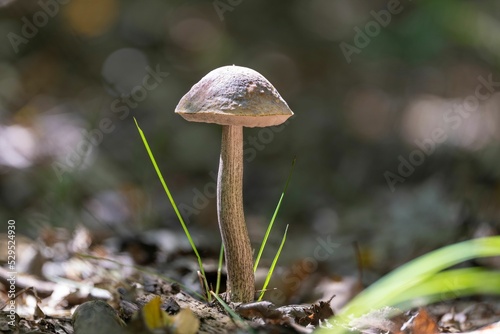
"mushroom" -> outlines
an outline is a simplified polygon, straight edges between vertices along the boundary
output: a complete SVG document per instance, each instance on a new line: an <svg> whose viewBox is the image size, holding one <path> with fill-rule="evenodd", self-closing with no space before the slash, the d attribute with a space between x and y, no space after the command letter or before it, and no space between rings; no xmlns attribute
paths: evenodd
<svg viewBox="0 0 500 334"><path fill-rule="evenodd" d="M191 88L189 92L184 95L174 111L188 121L222 124L222 139L220 160L217 183L217 209L219 226L225 250L225 255L228 278L227 289L230 301L237 302L249 302L254 300L254 290L253 255L244 216L242 190L243 166L243 127L263 127L279 125L286 121L293 113L271 83L259 73L249 68L232 65L218 68L210 72Z"/></svg>

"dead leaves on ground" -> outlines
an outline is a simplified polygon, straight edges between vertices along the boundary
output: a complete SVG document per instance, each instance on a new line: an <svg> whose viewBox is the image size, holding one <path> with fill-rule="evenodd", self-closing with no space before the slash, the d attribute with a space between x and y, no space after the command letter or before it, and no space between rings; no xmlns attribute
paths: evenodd
<svg viewBox="0 0 500 334"><path fill-rule="evenodd" d="M437 319L429 313L427 309L421 308L414 312L408 312L404 314L399 313L395 308L386 307L372 312L354 320L350 324L351 329L359 333L396 334L440 334L449 333L472 334L496 334L500 333L500 322L471 331L464 331L460 329L460 325L457 323L451 326L449 322L442 321L448 319L450 314L445 314L439 319Z"/></svg>
<svg viewBox="0 0 500 334"><path fill-rule="evenodd" d="M194 334L198 332L200 325L199 319L195 316L191 310L185 308L180 310L177 314L171 315L161 308L162 302L160 296L155 296L137 312L128 324L119 318L116 312L110 305L103 301L93 301L85 302L76 309L72 317L72 321L74 330L74 334L127 334L138 333L143 334L158 333L181 334Z"/></svg>
<svg viewBox="0 0 500 334"><path fill-rule="evenodd" d="M257 318L262 319L265 323L276 324L297 324L304 327L311 325L317 327L321 322L326 320L331 317L334 313L330 305L331 299L327 301L320 301L311 305L292 305L277 307L272 303L265 301L242 304L236 306L235 311L241 316L248 319L253 319Z"/></svg>
<svg viewBox="0 0 500 334"><path fill-rule="evenodd" d="M138 314L140 321L150 332L161 331L163 330L173 334L193 334L197 333L200 325L199 319L195 316L191 310L186 308L182 309L175 315L170 315L161 308L161 299L159 296L155 296L146 304ZM131 323L135 323L133 319Z"/></svg>
<svg viewBox="0 0 500 334"><path fill-rule="evenodd" d="M76 334L108 334L122 330L127 333L183 333L210 332L209 328L221 333L232 333L238 330L235 323L222 308L193 298L177 285L161 280L155 273L161 271L150 264L151 270L145 270L136 263L150 263L158 255L164 259L169 258L168 266L162 266L165 276L177 278L191 287L196 286L196 277L183 274L193 272L190 260L180 252L178 244L168 252L164 250L157 254L157 249L140 242L123 242L117 240L106 248L102 242L93 241L91 234L84 230L76 230L73 237L61 232L50 233L46 231L38 242L38 251L53 255L49 257L34 256L26 259L25 268L43 268L50 277L57 278L56 282L50 282L35 273L18 274L16 282L16 311L14 328L6 326L8 312L0 312L0 332L13 333L72 333L71 310L80 305L72 320L75 327L87 328L86 332L76 328ZM295 286L279 286L289 292L291 296L300 296L299 303L307 297L338 295L334 300L320 301L312 304L279 306L267 301L239 305L235 307L237 313L248 320L244 324L261 332L277 328L288 333L305 333L324 325L329 326L327 321L333 314L333 310L358 291L356 281L350 282L344 277L337 279L318 269L314 275L306 275L304 263L296 263L295 269L284 276L296 274ZM499 324L472 330L500 320L500 307L489 310L482 303L469 301L466 307L455 308L457 302L443 305L445 309L437 310L430 306L412 313L394 315L390 308L379 310L357 320L354 327L365 333L408 334L464 333L473 334L487 334L500 333ZM0 266L0 300L7 300L5 290L9 273ZM79 317L87 312L98 325L90 331L86 320L84 326L79 325ZM481 323L474 322L474 315L481 319ZM170 235L171 240L181 239ZM0 308L8 306L0 302ZM183 263L181 268L174 263Z"/></svg>

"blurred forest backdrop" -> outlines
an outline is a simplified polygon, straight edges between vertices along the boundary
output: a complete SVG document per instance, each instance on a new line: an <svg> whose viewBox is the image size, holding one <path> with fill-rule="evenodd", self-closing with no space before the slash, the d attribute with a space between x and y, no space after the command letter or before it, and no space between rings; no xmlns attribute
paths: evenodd
<svg viewBox="0 0 500 334"><path fill-rule="evenodd" d="M250 67L262 73L278 90L296 114L283 127L263 129L245 129L245 210L253 244L258 247L285 183L294 156L298 159L265 256L272 259L286 224L291 225L282 263L313 256L316 246L327 244L326 269L332 272L348 273L357 267L351 242L358 241L367 269L380 274L416 256L440 246L476 236L498 234L500 222L500 1L295 0L285 1L243 0L187 1L148 0L0 0L0 218L4 227L8 219L16 219L18 232L35 239L48 226L72 229L81 224L104 234L136 235L143 231L160 228L180 231L180 226L150 162L133 122L135 116L145 133L171 191L198 243L219 249L213 178L218 168L221 128L215 125L187 122L173 113L177 103L193 84L214 68L230 64Z"/></svg>

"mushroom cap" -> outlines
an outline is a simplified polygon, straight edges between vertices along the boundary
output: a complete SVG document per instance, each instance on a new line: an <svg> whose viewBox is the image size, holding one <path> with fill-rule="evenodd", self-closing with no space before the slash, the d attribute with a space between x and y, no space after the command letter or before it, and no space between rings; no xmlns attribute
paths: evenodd
<svg viewBox="0 0 500 334"><path fill-rule="evenodd" d="M262 127L278 125L286 121L293 113L272 84L261 74L249 68L233 65L218 68L210 72L191 88L189 92L184 95L174 111L188 121L212 123L223 125L232 125L250 127Z"/></svg>

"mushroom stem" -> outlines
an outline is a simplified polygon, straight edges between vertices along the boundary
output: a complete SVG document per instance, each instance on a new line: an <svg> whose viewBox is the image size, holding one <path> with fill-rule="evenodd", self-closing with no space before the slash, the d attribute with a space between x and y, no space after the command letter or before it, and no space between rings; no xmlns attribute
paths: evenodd
<svg viewBox="0 0 500 334"><path fill-rule="evenodd" d="M220 161L217 184L217 208L219 225L224 246L228 278L227 288L230 293L230 302L252 302L254 297L254 280L252 251L244 216L242 191L243 175L243 126L222 125L222 140Z"/></svg>

